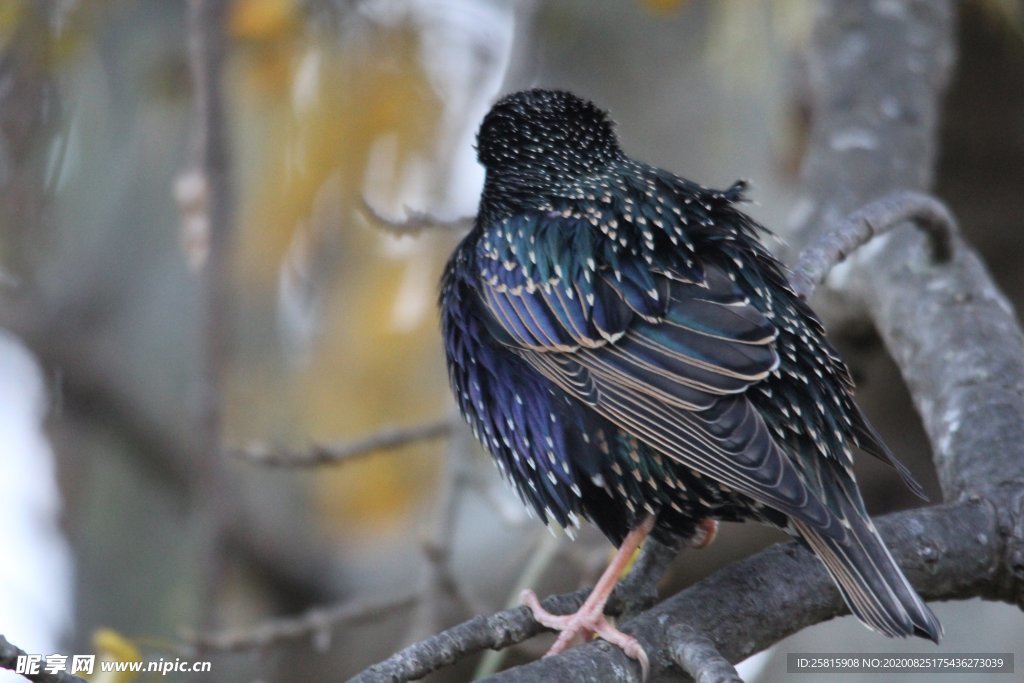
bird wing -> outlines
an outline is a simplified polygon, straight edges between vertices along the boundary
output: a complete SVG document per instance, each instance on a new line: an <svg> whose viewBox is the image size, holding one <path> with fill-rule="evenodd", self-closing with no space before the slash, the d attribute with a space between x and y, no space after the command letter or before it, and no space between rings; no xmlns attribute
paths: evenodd
<svg viewBox="0 0 1024 683"><path fill-rule="evenodd" d="M532 220L525 216L503 224L481 240L476 257L481 276L479 290L489 317L488 330L546 377L622 429L697 473L818 529L827 536L843 536L839 521L808 488L794 467L771 437L767 426L743 392L778 368L775 326L748 301L722 268L706 263L701 281L688 281L617 256L588 225L574 225L560 216L545 216L524 227L515 222Z"/></svg>

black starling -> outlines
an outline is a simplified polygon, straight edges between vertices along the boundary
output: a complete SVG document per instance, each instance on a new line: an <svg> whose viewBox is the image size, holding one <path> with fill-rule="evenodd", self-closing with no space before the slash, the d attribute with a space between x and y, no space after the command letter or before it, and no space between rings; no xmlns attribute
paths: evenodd
<svg viewBox="0 0 1024 683"><path fill-rule="evenodd" d="M560 618L542 611L531 592L524 597L541 622L564 631L552 652L562 651L579 632L597 632L647 665L638 643L603 621L602 609L626 558L648 534L675 545L711 540L715 520L754 520L781 528L802 541L824 563L852 612L871 628L889 636L919 635L937 641L942 627L897 567L867 514L852 472L853 447L893 464L915 493L922 489L888 449L853 400L850 373L827 340L819 319L789 286L785 269L757 239L766 230L737 208L745 184L716 191L625 156L605 112L567 92L532 90L505 96L485 117L478 135L478 157L487 173L475 226L451 256L441 285L442 324L450 381L463 414L506 478L546 524L577 525L579 515L592 521L621 551L578 615Z"/></svg>

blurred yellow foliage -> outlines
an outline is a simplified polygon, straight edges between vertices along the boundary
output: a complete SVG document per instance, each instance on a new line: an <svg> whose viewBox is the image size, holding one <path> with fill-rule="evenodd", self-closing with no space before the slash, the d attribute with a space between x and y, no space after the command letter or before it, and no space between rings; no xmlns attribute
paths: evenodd
<svg viewBox="0 0 1024 683"><path fill-rule="evenodd" d="M77 5L69 8L63 18L68 29L58 32L53 31L50 24L53 11L47 4L28 0L0 0L0 49L8 50L10 45L20 40L21 44L17 49L23 59L28 58L32 59L32 68L39 69L39 73L46 73L68 63L68 59L78 54L83 42L88 34L87 30L72 30L76 28L84 29L93 24L106 9L109 2L88 3L85 7Z"/></svg>
<svg viewBox="0 0 1024 683"><path fill-rule="evenodd" d="M89 679L97 683L126 683L137 677L138 673L124 671L120 672L104 672L100 670L99 662L142 662L142 656L137 646L129 639L112 629L108 628L99 628L93 634L93 647L98 657L93 676Z"/></svg>
<svg viewBox="0 0 1024 683"><path fill-rule="evenodd" d="M278 40L282 37L292 34L298 26L296 0L237 0L232 5L228 20L228 31L231 38L240 39L271 41Z"/></svg>
<svg viewBox="0 0 1024 683"><path fill-rule="evenodd" d="M22 2L12 1L0 3L0 40L6 41L11 33L17 26L21 18L23 11Z"/></svg>
<svg viewBox="0 0 1024 683"><path fill-rule="evenodd" d="M327 309L308 364L285 392L272 374L253 367L236 367L231 404L245 406L247 398L276 394L280 404L232 417L231 429L247 437L289 422L273 412L288 409L300 433L287 436L296 441L364 435L386 424L409 424L441 414L447 406L435 310L437 277L453 240L438 235L398 238L358 220L368 166L376 146L386 139L393 153L383 194L394 198L409 160L430 159L442 108L420 64L418 33L408 25L380 26L369 22L346 41L331 31L299 36L293 31L295 4L286 0L239 0L232 9L232 34L250 47L236 52L230 68L243 144L238 145L238 165L241 183L236 267L244 295L259 301L273 300L283 263L300 260L299 270L327 267L323 296ZM322 509L343 528L377 533L382 527L404 524L411 506L428 490L436 460L422 455L439 450L435 443L317 473L316 482Z"/></svg>

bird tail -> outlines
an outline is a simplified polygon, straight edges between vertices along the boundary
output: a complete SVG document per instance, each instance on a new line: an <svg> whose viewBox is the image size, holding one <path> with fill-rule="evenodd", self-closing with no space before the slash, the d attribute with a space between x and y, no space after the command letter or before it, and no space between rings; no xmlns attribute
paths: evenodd
<svg viewBox="0 0 1024 683"><path fill-rule="evenodd" d="M837 539L820 533L805 523L794 520L794 524L804 540L823 563L839 589L848 607L868 627L890 637L920 636L938 643L943 631L941 624L931 610L917 594L883 543L870 519L845 495L840 494L838 515L849 523L846 534Z"/></svg>

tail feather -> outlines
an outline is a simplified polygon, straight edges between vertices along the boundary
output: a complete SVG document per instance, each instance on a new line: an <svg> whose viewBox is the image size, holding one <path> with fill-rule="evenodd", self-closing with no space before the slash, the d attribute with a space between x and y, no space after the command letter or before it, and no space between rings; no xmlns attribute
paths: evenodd
<svg viewBox="0 0 1024 683"><path fill-rule="evenodd" d="M943 631L941 624L930 609L917 594L883 543L872 523L853 508L849 501L843 500L841 517L849 524L845 538L838 539L819 533L804 523L794 521L795 526L805 541L824 564L853 614L871 628L891 637L921 636L938 643Z"/></svg>

